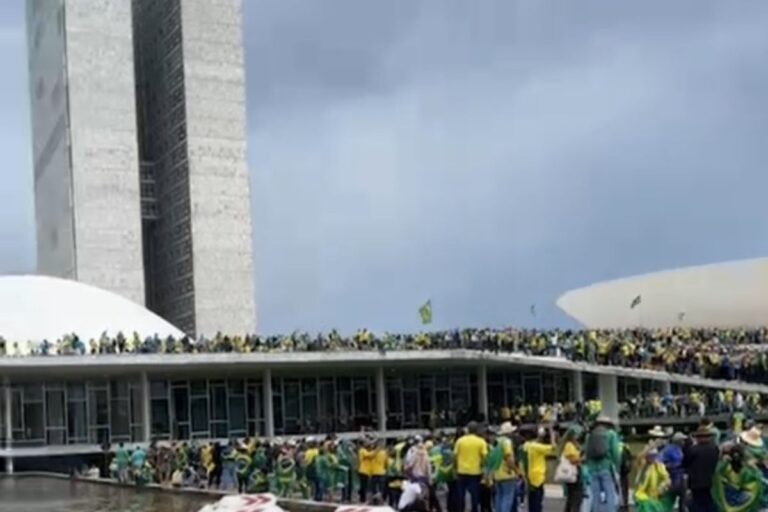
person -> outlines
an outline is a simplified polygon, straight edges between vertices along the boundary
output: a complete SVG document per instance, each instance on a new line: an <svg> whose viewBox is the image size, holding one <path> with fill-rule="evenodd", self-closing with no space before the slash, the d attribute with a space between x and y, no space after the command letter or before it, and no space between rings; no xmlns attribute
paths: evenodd
<svg viewBox="0 0 768 512"><path fill-rule="evenodd" d="M723 511L737 510L741 512L755 512L760 509L763 491L761 476L756 468L748 463L745 458L744 445L728 443L723 448L723 455L715 471L712 487L712 497L717 509Z"/></svg>
<svg viewBox="0 0 768 512"><path fill-rule="evenodd" d="M124 445L121 441L116 452L115 459L117 467L117 478L118 482L123 483L127 482L128 478L128 469L130 461L128 452Z"/></svg>
<svg viewBox="0 0 768 512"><path fill-rule="evenodd" d="M563 438L562 443L561 456L578 469L578 481L566 484L566 502L564 508L565 512L580 512L583 498L583 488L584 482L581 473L581 458L580 439L583 434L583 430L580 425L575 424L568 428Z"/></svg>
<svg viewBox="0 0 768 512"><path fill-rule="evenodd" d="M221 486L221 478L223 469L222 448L221 444L219 442L215 442L212 447L211 454L211 460L212 468L209 475L208 486L209 488L214 487L217 489Z"/></svg>
<svg viewBox="0 0 768 512"><path fill-rule="evenodd" d="M306 449L304 453L302 464L305 476L312 490L313 498L316 501L321 501L322 495L322 483L318 475L316 459L319 454L319 448L313 436L306 439Z"/></svg>
<svg viewBox="0 0 768 512"><path fill-rule="evenodd" d="M516 430L510 421L506 421L500 426L496 449L500 451L501 459L493 474L494 490L494 503L493 507L495 511L501 511L512 512L515 500L515 496L517 471L516 464L511 436Z"/></svg>
<svg viewBox="0 0 768 512"><path fill-rule="evenodd" d="M711 489L714 475L720 455L720 449L714 441L715 433L704 424L699 426L694 435L695 443L684 453L684 467L688 476L688 487L691 491L692 501L691 510L697 512L715 512L716 508L712 498Z"/></svg>
<svg viewBox="0 0 768 512"><path fill-rule="evenodd" d="M464 512L466 495L469 492L471 502L470 511L479 512L480 487L483 470L484 459L488 454L487 441L478 435L478 424L473 421L468 424L466 434L458 438L454 446L454 462L458 488L457 509Z"/></svg>
<svg viewBox="0 0 768 512"><path fill-rule="evenodd" d="M546 480L547 457L555 454L556 448L554 428L549 428L539 427L535 440L526 442L522 447L526 457L526 470L525 474L528 490L528 508L529 512L543 512L544 485Z"/></svg>
<svg viewBox="0 0 768 512"><path fill-rule="evenodd" d="M625 511L629 510L629 496L630 486L629 482L634 460L633 455L628 443L621 442L620 451L621 454L619 472L619 477L621 497L621 510Z"/></svg>
<svg viewBox="0 0 768 512"><path fill-rule="evenodd" d="M659 460L659 451L655 448L651 448L645 452L642 466L638 474L635 489L635 504L638 512L664 512L666 509L660 497L668 490L670 483L670 479L665 466Z"/></svg>
<svg viewBox="0 0 768 512"><path fill-rule="evenodd" d="M148 482L145 482L143 476L146 463L146 452L140 446L136 446L134 450L131 455L131 465L133 470L134 478L138 486Z"/></svg>
<svg viewBox="0 0 768 512"><path fill-rule="evenodd" d="M681 512L685 511L685 498L686 494L685 483L685 476L683 464L684 458L683 447L687 439L685 435L677 431L671 438L669 442L662 448L659 454L659 459L666 469L671 482L663 498L666 510L674 510L675 504L679 501L678 507Z"/></svg>
<svg viewBox="0 0 768 512"><path fill-rule="evenodd" d="M596 419L585 443L585 467L589 476L590 484L589 491L591 506L591 512L615 512L619 504L616 474L619 468L621 455L619 439L612 420L606 416L600 415Z"/></svg>
<svg viewBox="0 0 768 512"><path fill-rule="evenodd" d="M384 484L386 475L388 459L388 454L385 446L385 442L383 439L379 439L375 444L374 453L370 463L370 480L371 494L383 497L384 493Z"/></svg>
<svg viewBox="0 0 768 512"><path fill-rule="evenodd" d="M367 502L368 492L372 487L373 465L376 452L373 439L369 438L364 440L363 444L358 451L358 460L359 500L362 504Z"/></svg>

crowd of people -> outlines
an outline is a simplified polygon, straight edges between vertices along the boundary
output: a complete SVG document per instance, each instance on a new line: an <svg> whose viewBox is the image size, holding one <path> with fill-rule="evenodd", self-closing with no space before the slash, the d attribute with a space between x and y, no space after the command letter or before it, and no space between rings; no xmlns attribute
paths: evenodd
<svg viewBox="0 0 768 512"><path fill-rule="evenodd" d="M83 340L73 333L57 340L45 340L39 343L0 340L0 355L20 356L33 355L47 356L56 355L173 353L335 351L381 351L447 349L467 349L565 358L575 361L597 364L649 369L721 379L768 383L768 329L693 329L678 327L665 329L588 330L468 329L412 334L386 334L379 336L363 328L351 336L342 336L338 331L312 336L306 333L295 333L283 336L227 336L219 334L211 338L163 338L156 336L143 339L136 334L126 336L120 333L113 337L104 334L98 339Z"/></svg>
<svg viewBox="0 0 768 512"><path fill-rule="evenodd" d="M768 507L768 449L760 424L734 417L730 427L721 431L705 417L691 434L666 430L658 426L650 430L646 445L625 443L613 420L600 414L588 422L516 424L505 420L497 429L473 422L451 434L438 432L425 438L416 435L389 443L370 432L356 441L334 437L266 440L246 439L225 444L185 442L129 449L120 444L107 471L120 482L228 490L243 493L273 493L281 497L340 503L387 504L394 509L410 512L465 512L468 504L471 512L541 512L543 505L545 483L554 482L564 487L564 511L614 512L627 509L631 502L640 512L666 512L674 510L697 512L724 511L756 512ZM557 461L553 471L548 461Z"/></svg>

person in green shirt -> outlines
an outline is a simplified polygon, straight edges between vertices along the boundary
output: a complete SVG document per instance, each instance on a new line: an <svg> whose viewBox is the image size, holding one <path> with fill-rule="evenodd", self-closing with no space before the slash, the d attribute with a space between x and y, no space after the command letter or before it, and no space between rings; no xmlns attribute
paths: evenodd
<svg viewBox="0 0 768 512"><path fill-rule="evenodd" d="M115 459L117 467L117 472L118 480L121 484L127 482L128 476L128 469L130 461L128 450L124 447L124 443L120 442L118 448L116 452Z"/></svg>
<svg viewBox="0 0 768 512"><path fill-rule="evenodd" d="M620 501L617 491L617 475L621 462L621 446L619 437L615 429L614 422L606 416L599 416L595 421L585 443L585 466L590 482L590 495L593 511L616 511Z"/></svg>

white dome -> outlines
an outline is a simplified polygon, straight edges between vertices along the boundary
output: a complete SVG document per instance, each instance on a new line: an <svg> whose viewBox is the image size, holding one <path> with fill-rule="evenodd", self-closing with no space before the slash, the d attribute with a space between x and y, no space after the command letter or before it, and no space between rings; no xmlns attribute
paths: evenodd
<svg viewBox="0 0 768 512"><path fill-rule="evenodd" d="M692 327L755 327L768 325L768 257L669 270L604 282L567 292L557 300L557 305L569 315L589 328L663 327L681 326ZM631 304L639 296L639 303L632 309Z"/></svg>
<svg viewBox="0 0 768 512"><path fill-rule="evenodd" d="M9 341L29 341L38 342L44 339L54 341L69 333L75 333L83 340L98 339L105 330L110 336L122 331L127 337L136 331L143 337L155 335L183 337L181 331L165 320L145 308L118 295L95 287L74 281L44 276L0 276L0 336Z"/></svg>

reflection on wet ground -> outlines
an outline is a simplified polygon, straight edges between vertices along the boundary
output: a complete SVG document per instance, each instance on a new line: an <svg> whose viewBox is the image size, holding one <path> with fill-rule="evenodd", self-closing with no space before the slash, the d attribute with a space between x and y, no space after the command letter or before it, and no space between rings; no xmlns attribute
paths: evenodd
<svg viewBox="0 0 768 512"><path fill-rule="evenodd" d="M5 478L0 480L0 511L7 512L197 512L202 506L215 500L206 496L169 493L147 490L143 491L131 488L123 488L63 480L42 478L25 478L15 479Z"/></svg>

